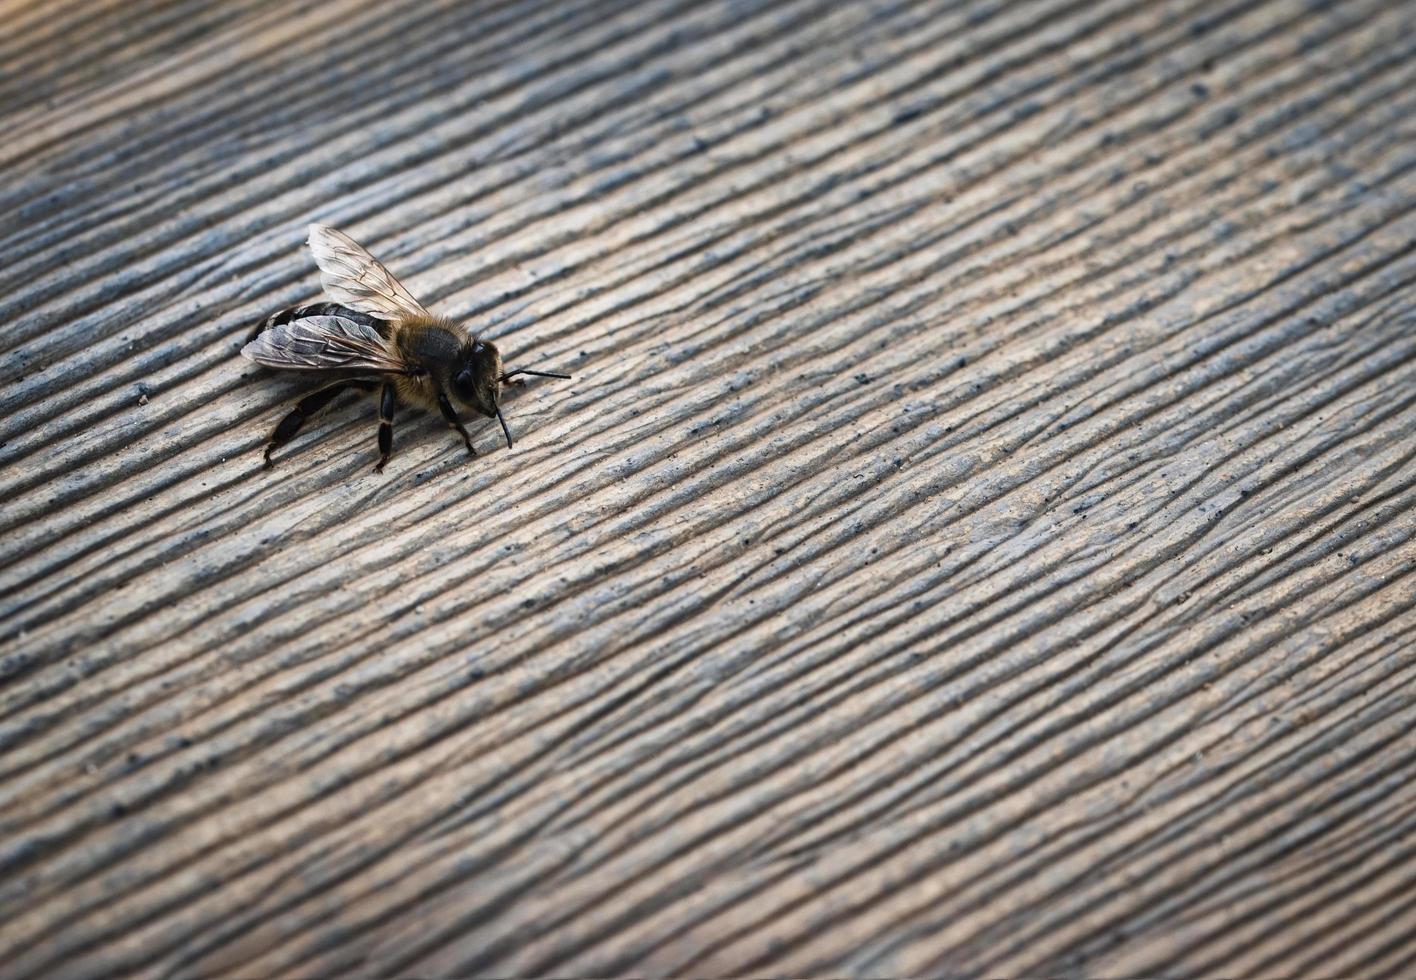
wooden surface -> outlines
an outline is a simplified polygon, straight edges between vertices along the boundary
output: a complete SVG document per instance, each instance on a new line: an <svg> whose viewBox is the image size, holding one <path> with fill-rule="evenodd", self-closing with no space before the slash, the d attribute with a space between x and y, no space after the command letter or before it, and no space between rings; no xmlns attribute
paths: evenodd
<svg viewBox="0 0 1416 980"><path fill-rule="evenodd" d="M8 2L0 15L0 429L0 974L6 977L447 975L1412 976L1416 944L1416 4L1388 2L652 2ZM515 364L572 370L511 397L515 450L479 422L473 461L437 419L403 412L388 472L377 477L373 405L339 402L263 474L258 447L307 382L258 370L235 354L253 321L318 293L303 228L314 219L348 230L434 307L484 327Z"/></svg>

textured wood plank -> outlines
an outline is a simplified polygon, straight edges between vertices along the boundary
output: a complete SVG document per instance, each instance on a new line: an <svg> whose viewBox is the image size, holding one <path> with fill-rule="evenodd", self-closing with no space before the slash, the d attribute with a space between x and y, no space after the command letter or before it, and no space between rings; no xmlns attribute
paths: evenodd
<svg viewBox="0 0 1416 980"><path fill-rule="evenodd" d="M1416 57L1416 4L1379 2L695 3L323 3L298 7L156 1L1 7L0 366L0 962L4 976L661 975L1404 976L1416 955L1416 742ZM519 364L567 368L575 381L530 385L509 403L517 449L479 425L472 462L436 420L403 412L390 468L376 477L372 409L337 405L263 474L258 447L305 382L258 371L235 355L250 324L316 293L303 227L314 219L349 230L431 305L482 327Z"/></svg>

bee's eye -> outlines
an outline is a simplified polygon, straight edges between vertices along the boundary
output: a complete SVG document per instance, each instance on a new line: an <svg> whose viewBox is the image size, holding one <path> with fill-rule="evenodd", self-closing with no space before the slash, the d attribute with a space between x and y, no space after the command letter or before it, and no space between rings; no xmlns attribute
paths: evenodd
<svg viewBox="0 0 1416 980"><path fill-rule="evenodd" d="M470 404L475 400L474 384L473 375L469 367L464 367L452 378L452 385L453 391L460 400Z"/></svg>

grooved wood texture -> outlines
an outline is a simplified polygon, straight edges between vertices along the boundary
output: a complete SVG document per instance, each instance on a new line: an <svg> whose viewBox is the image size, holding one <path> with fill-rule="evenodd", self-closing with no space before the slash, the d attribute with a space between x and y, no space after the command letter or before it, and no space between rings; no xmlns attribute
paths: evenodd
<svg viewBox="0 0 1416 980"><path fill-rule="evenodd" d="M1416 68L1416 6L1409 2L678 2L9 2L0 18L0 932L3 977L447 975L1411 976L1416 963ZM261 473L259 446L309 380L259 371L235 355L250 324L277 308L318 297L303 228L318 219L368 244L432 308L481 326L515 364L573 371L574 382L535 382L509 399L516 450L479 422L473 461L438 419L403 410L388 471L376 477L374 406L340 401Z"/></svg>

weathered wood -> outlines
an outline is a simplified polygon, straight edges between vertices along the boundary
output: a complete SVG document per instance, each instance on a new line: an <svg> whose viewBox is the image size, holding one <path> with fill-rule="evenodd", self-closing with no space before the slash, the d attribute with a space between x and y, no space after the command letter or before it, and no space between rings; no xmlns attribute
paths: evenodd
<svg viewBox="0 0 1416 980"><path fill-rule="evenodd" d="M691 3L199 3L6 4L0 23L0 255L0 501L0 946L4 976L665 975L1402 976L1415 958L1416 698L1416 4L1383 2ZM516 365L566 368L575 381L533 383L510 399L516 450L479 422L474 461L438 419L401 412L395 457L375 476L372 406L338 404L261 473L264 437L308 382L258 371L235 355L251 323L317 293L303 228L315 219L350 231L436 309L483 326Z"/></svg>

